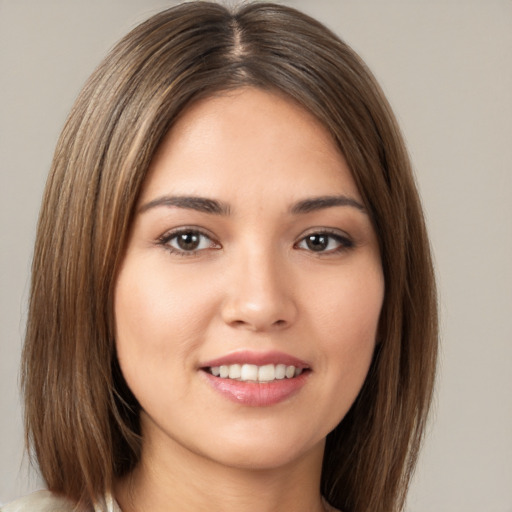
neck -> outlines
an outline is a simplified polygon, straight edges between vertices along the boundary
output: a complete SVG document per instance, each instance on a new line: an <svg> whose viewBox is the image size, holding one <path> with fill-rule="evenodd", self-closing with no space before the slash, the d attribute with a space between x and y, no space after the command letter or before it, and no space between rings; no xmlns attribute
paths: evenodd
<svg viewBox="0 0 512 512"><path fill-rule="evenodd" d="M320 492L320 481L323 450L323 443L296 459L280 466L267 468L233 467L203 457L175 443L166 450L153 450L151 446L143 445L142 453L140 462L133 472L118 482L115 488L115 495L123 512L166 512L170 510L179 510L183 512L208 512L215 510L226 512L274 512L291 509L295 512L324 512Z"/></svg>

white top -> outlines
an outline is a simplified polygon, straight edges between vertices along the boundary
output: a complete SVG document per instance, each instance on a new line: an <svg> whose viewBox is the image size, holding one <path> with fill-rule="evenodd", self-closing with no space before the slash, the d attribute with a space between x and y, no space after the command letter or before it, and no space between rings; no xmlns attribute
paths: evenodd
<svg viewBox="0 0 512 512"><path fill-rule="evenodd" d="M0 509L0 512L74 512L74 505L68 499L56 495L47 490L41 490L19 499L6 505ZM110 494L106 494L104 498L104 503L96 505L93 512L122 512L119 506ZM339 512L328 504L324 499L323 501L326 511L331 512Z"/></svg>
<svg viewBox="0 0 512 512"><path fill-rule="evenodd" d="M74 512L74 504L65 498L57 496L47 490L41 490L33 493L1 507L0 512ZM104 503L96 505L93 512L122 512L117 504L110 494L107 494L104 499Z"/></svg>

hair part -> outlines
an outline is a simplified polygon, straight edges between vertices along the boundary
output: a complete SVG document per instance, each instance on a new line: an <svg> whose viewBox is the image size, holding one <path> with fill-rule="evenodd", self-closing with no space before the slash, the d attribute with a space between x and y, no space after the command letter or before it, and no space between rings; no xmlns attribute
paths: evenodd
<svg viewBox="0 0 512 512"><path fill-rule="evenodd" d="M121 40L89 79L75 103L58 142L41 209L33 262L29 313L22 367L27 439L49 488L78 502L77 508L90 505L121 476L132 470L140 458L139 406L125 382L116 359L114 342L113 291L136 204L149 165L164 136L191 102L224 91L249 86L285 94L312 113L327 127L345 157L378 235L385 281L385 297L379 325L379 342L364 387L347 415L327 439L322 475L322 492L332 505L347 512L387 512L400 510L417 457L432 396L437 354L436 294L430 252L421 207L403 140L389 105L371 73L351 49L317 21L289 7L267 3L249 3L233 11L211 2L190 2L169 9L145 21Z"/></svg>

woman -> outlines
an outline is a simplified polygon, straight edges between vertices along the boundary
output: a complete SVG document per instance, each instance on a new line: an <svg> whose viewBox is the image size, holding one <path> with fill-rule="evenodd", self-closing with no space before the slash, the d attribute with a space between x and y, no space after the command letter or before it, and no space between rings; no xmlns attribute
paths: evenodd
<svg viewBox="0 0 512 512"><path fill-rule="evenodd" d="M43 202L35 249L29 316L23 366L27 437L49 491L8 506L4 510L212 510L383 511L400 511L416 459L430 403L435 370L437 331L434 280L422 213L405 148L389 106L367 68L349 48L319 23L293 9L268 3L246 5L235 11L207 2L192 2L164 11L133 30L114 49L87 82L72 111L59 141Z"/></svg>

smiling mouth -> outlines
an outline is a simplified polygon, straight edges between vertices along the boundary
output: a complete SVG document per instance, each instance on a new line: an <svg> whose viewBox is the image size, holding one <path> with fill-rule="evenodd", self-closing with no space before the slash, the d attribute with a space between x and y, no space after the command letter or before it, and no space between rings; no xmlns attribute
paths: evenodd
<svg viewBox="0 0 512 512"><path fill-rule="evenodd" d="M227 379L245 382L268 383L288 379L292 379L297 377L303 373L309 371L307 368L296 367L292 365L278 364L268 364L260 366L252 364L232 364L228 365L214 366L202 368L206 372L220 379Z"/></svg>

